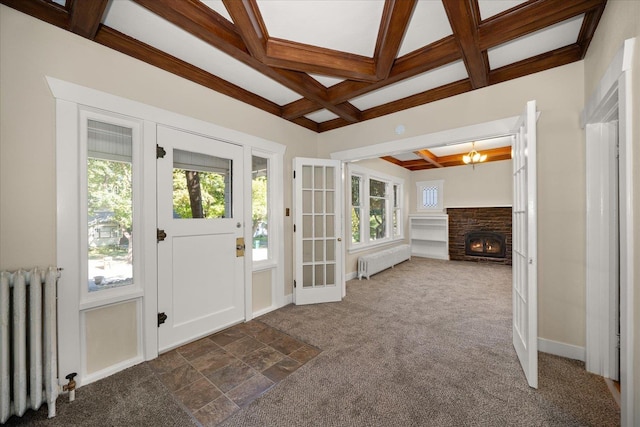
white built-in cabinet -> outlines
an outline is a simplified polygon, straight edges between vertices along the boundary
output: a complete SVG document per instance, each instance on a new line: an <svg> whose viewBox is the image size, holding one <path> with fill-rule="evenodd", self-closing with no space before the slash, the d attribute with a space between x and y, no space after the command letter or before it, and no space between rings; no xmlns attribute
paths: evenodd
<svg viewBox="0 0 640 427"><path fill-rule="evenodd" d="M418 215L410 215L410 228L411 250L412 256L442 259L449 260L448 237L448 214L420 214Z"/></svg>

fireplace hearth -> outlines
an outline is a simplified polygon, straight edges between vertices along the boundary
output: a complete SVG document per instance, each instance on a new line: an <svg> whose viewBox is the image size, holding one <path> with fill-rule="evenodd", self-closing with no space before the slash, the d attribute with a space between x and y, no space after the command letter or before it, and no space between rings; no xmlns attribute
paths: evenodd
<svg viewBox="0 0 640 427"><path fill-rule="evenodd" d="M487 231L473 231L465 234L465 254L469 256L474 256L500 258L504 258L506 250L505 237L503 234Z"/></svg>

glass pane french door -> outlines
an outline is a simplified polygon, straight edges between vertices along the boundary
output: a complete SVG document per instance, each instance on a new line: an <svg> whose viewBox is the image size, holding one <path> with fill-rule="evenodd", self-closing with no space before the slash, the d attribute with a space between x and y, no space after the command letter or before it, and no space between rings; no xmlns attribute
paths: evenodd
<svg viewBox="0 0 640 427"><path fill-rule="evenodd" d="M342 270L343 249L342 244L342 196L341 165L339 161L329 160L295 158L294 162L295 176L295 207L296 273L295 304L303 304L338 301L342 298L344 280Z"/></svg>

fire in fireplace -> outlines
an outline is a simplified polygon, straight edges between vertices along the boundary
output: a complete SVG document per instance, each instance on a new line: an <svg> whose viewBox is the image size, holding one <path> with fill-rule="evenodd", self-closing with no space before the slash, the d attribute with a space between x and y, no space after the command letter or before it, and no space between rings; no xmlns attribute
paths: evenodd
<svg viewBox="0 0 640 427"><path fill-rule="evenodd" d="M487 231L473 231L465 234L465 254L469 256L489 257L498 258L504 258L506 253L506 247L505 236L499 233Z"/></svg>

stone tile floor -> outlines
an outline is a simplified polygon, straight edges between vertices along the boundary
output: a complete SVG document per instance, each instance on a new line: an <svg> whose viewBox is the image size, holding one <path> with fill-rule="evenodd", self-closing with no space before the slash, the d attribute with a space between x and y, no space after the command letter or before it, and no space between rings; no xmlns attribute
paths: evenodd
<svg viewBox="0 0 640 427"><path fill-rule="evenodd" d="M306 344L257 320L254 320L235 326L163 354L148 363L150 367L162 382L195 418L204 426L215 426L235 412L255 399L320 353L319 349Z"/></svg>

